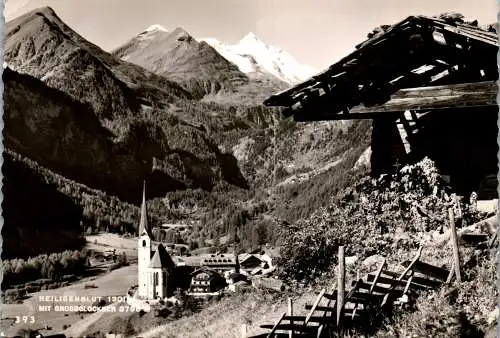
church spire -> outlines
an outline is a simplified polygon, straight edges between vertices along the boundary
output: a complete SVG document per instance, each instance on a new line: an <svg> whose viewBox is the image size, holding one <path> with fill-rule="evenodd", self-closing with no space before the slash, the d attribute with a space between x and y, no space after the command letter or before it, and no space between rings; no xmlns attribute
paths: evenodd
<svg viewBox="0 0 500 338"><path fill-rule="evenodd" d="M146 199L146 185L144 180L143 187L143 195L141 209L140 213L139 236L141 236L145 230L148 235L150 234L149 229L147 216Z"/></svg>

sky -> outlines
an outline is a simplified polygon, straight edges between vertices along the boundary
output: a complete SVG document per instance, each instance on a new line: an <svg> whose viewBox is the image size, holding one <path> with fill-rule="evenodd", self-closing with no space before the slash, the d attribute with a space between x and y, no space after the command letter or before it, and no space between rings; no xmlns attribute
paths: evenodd
<svg viewBox="0 0 500 338"><path fill-rule="evenodd" d="M230 44L235 43L248 33L253 32L264 42L281 48L289 53L300 62L321 70L326 68L354 50L354 46L366 39L366 35L379 25L396 23L411 15L434 15L446 12L460 12L468 19L477 19L481 25L497 22L498 3L494 0L315 0L5 0L5 17L7 21L33 9L44 6L51 6L62 20L81 35L109 52L153 24L159 24L170 30L180 26L197 38L213 37Z"/></svg>

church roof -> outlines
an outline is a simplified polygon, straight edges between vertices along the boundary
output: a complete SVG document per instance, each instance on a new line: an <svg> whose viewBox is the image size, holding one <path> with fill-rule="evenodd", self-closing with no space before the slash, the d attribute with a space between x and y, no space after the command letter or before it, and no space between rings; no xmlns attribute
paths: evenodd
<svg viewBox="0 0 500 338"><path fill-rule="evenodd" d="M146 204L146 202L145 181L144 183L143 190L143 195L141 208L140 215L139 232L139 236L142 236L145 231L148 236L152 237L152 236L148 223L148 218Z"/></svg>
<svg viewBox="0 0 500 338"><path fill-rule="evenodd" d="M160 243L157 249L152 258L148 267L151 268L170 268L175 266L175 264L163 245L163 244Z"/></svg>

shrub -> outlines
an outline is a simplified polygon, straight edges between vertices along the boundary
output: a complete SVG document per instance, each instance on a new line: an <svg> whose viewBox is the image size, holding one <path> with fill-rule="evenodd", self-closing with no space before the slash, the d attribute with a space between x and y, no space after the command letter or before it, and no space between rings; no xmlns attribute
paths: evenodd
<svg viewBox="0 0 500 338"><path fill-rule="evenodd" d="M310 217L299 221L292 225L282 224L278 229L282 249L281 274L284 279L309 281L313 280L336 262L337 246L346 245L346 255L355 255L363 257L382 252L388 255L393 255L402 249L406 250L418 247L418 233L437 230L447 223L448 207L457 208L454 196L448 196L449 191L442 181L433 162L427 158L414 165L406 166L391 176L383 176L377 179L365 178L353 188L347 188L339 195L332 198L329 206L319 210ZM469 221L477 220L477 214L464 206L463 209ZM408 238L400 240L395 234L399 232L407 232Z"/></svg>

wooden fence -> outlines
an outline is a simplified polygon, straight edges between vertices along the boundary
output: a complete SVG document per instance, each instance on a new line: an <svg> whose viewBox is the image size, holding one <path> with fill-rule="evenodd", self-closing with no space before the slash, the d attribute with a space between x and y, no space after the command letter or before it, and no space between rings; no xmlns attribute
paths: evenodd
<svg viewBox="0 0 500 338"><path fill-rule="evenodd" d="M401 263L404 268L403 272L396 272L388 268L385 258L374 273L369 273L364 279L358 278L353 281L349 291L345 292L345 268L344 247L340 246L338 252L338 279L336 288L332 288L332 293L323 288L318 294L314 302L305 306L306 313L302 315L293 315L293 302L288 299L288 312L282 314L276 323L260 325L261 328L270 329L269 333L256 336L252 338L263 337L328 337L337 336L342 337L345 330L355 327L362 327L374 316L390 310L395 302L406 303L418 291L436 289L440 288L443 284L452 282L454 277L457 282L461 281L459 244L459 237L457 236L453 211L449 209L449 217L451 234L450 243L453 253L453 267L449 270L426 263L421 260L422 246L418 250L412 260L408 260ZM497 244L496 232L488 242L488 234L461 234L460 241L475 245L487 242L489 247Z"/></svg>

